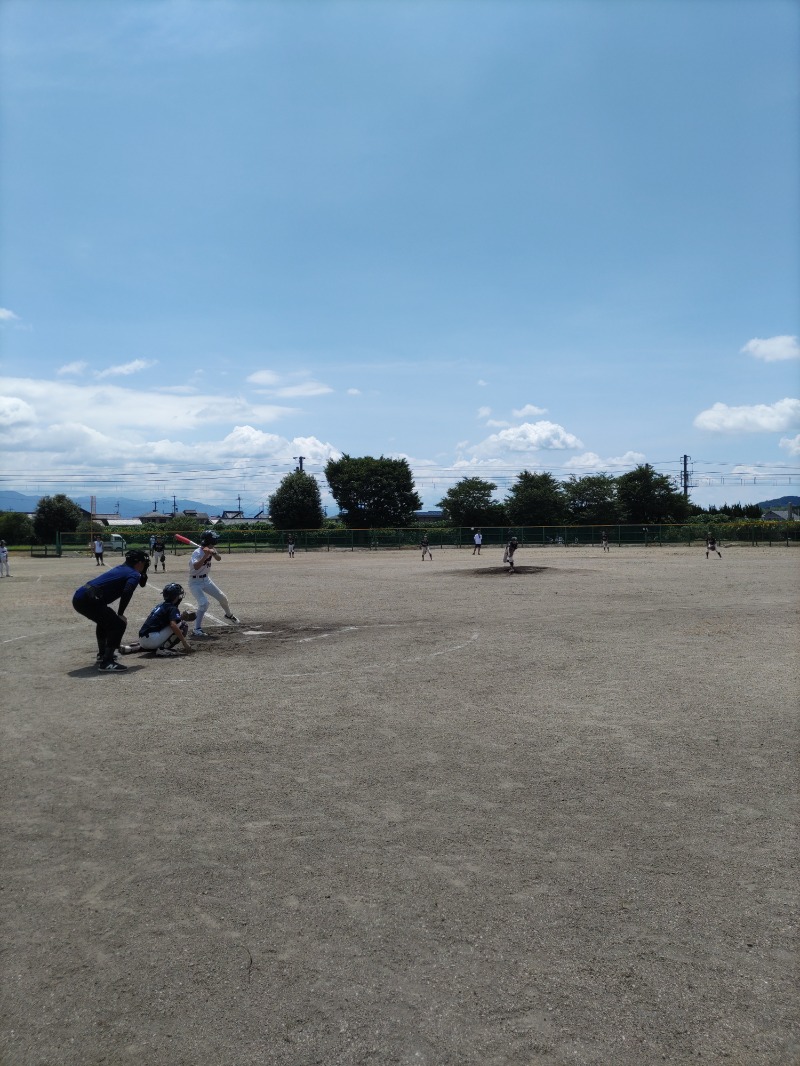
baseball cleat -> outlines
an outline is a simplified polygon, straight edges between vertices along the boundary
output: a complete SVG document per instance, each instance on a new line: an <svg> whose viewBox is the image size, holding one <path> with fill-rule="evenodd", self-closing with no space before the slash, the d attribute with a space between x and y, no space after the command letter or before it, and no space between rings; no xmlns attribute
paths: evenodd
<svg viewBox="0 0 800 1066"><path fill-rule="evenodd" d="M191 636L197 638L204 638L208 635L202 630L193 630Z"/></svg>
<svg viewBox="0 0 800 1066"><path fill-rule="evenodd" d="M110 663L102 663L96 668L102 672L120 672L125 671L129 668L113 659Z"/></svg>
<svg viewBox="0 0 800 1066"><path fill-rule="evenodd" d="M178 657L178 653L173 650L165 648L157 648L155 652L156 657Z"/></svg>
<svg viewBox="0 0 800 1066"><path fill-rule="evenodd" d="M230 622L238 624L240 621L238 617L233 614L225 614L225 618L229 620Z"/></svg>

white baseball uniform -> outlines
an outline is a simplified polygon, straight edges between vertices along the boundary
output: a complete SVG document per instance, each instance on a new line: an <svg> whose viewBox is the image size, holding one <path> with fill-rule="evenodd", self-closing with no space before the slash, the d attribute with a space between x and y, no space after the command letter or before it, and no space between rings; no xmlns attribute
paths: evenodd
<svg viewBox="0 0 800 1066"><path fill-rule="evenodd" d="M204 617L209 605L208 595L218 601L226 615L232 614L226 595L211 581L210 572L212 557L206 554L202 548L197 548L192 554L190 560L190 566L189 587L187 591L188 598L194 600L197 604L197 617L194 623L195 630L201 630ZM204 565L195 569L195 564L205 559Z"/></svg>

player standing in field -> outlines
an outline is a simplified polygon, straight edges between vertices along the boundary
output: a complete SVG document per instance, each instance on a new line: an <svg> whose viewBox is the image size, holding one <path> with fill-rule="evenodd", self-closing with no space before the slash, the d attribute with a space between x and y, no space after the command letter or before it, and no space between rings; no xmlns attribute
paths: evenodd
<svg viewBox="0 0 800 1066"><path fill-rule="evenodd" d="M152 550L155 557L155 572L157 572L159 561L162 567L162 572L165 572L165 542L163 536L159 535L156 535L152 546Z"/></svg>
<svg viewBox="0 0 800 1066"><path fill-rule="evenodd" d="M9 554L5 540L0 540L0 577L10 577L9 562Z"/></svg>
<svg viewBox="0 0 800 1066"><path fill-rule="evenodd" d="M100 566L104 565L103 552L104 551L102 537L98 535L93 542L93 550L96 561L96 565Z"/></svg>
<svg viewBox="0 0 800 1066"><path fill-rule="evenodd" d="M432 555L429 546L429 542L427 534L423 534L421 542L422 557L422 561L425 561L426 553L432 562Z"/></svg>
<svg viewBox="0 0 800 1066"><path fill-rule="evenodd" d="M149 559L145 551L131 550L126 554L124 563L109 570L76 590L72 602L74 609L95 623L98 649L98 669L104 672L122 672L128 668L117 662L115 657L127 624L124 612L136 588L146 586ZM109 605L119 599L118 609L115 613Z"/></svg>
<svg viewBox="0 0 800 1066"><path fill-rule="evenodd" d="M608 532L603 531L601 535L601 540L602 548L604 552L610 552Z"/></svg>
<svg viewBox="0 0 800 1066"><path fill-rule="evenodd" d="M481 555L482 535L481 530L477 530L475 533L473 538L474 542L473 554Z"/></svg>
<svg viewBox="0 0 800 1066"><path fill-rule="evenodd" d="M201 638L206 636L202 628L203 619L209 607L208 596L212 597L220 603L227 619L234 624L240 621L232 612L227 597L211 580L210 571L212 560L220 561L221 557L216 550L216 544L219 538L212 530L207 530L200 537L200 546L190 556L190 592L197 605L197 614L192 635Z"/></svg>
<svg viewBox="0 0 800 1066"><path fill-rule="evenodd" d="M709 559L709 554L715 552L721 559L721 554L718 549L715 536L709 533L706 538L706 558Z"/></svg>
<svg viewBox="0 0 800 1066"><path fill-rule="evenodd" d="M515 566L514 557L518 547L518 542L516 537L512 536L506 546L504 553L503 562L509 565L509 572L510 574L515 572Z"/></svg>
<svg viewBox="0 0 800 1066"><path fill-rule="evenodd" d="M295 552L295 539L293 534L289 534L287 538L287 550L289 558L294 558Z"/></svg>

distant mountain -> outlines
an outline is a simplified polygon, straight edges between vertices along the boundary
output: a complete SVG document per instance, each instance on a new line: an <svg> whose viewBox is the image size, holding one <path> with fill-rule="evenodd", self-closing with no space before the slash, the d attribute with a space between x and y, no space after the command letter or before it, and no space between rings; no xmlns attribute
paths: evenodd
<svg viewBox="0 0 800 1066"><path fill-rule="evenodd" d="M794 506L800 505L800 496L793 496L789 495L780 498L762 502L757 505L764 510L779 508L784 508L791 504Z"/></svg>
<svg viewBox="0 0 800 1066"><path fill-rule="evenodd" d="M133 518L153 510L153 503L157 502L157 509L170 514L173 508L170 500L169 505L163 500L139 500L115 496L111 497L98 496L96 502L97 513L106 514L118 514L122 518ZM46 494L30 495L3 489L0 493L0 511L10 511L28 513L35 511L39 501ZM209 505L203 502L180 498L176 500L178 510L193 509L213 516L219 514L224 508L218 505ZM90 508L90 496L69 496L73 501L86 510Z"/></svg>

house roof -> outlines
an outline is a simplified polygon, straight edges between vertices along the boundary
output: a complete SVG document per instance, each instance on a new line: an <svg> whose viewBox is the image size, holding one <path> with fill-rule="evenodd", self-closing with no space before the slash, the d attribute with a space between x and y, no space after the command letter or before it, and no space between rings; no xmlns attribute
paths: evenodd
<svg viewBox="0 0 800 1066"><path fill-rule="evenodd" d="M762 515L763 519L769 521L800 521L800 514L797 507L791 507L791 515L789 508L776 508L765 511Z"/></svg>

